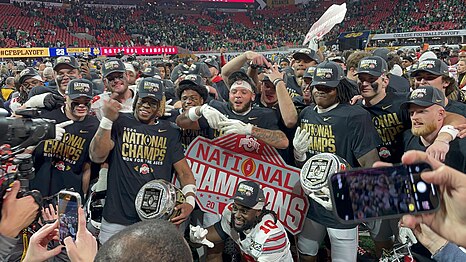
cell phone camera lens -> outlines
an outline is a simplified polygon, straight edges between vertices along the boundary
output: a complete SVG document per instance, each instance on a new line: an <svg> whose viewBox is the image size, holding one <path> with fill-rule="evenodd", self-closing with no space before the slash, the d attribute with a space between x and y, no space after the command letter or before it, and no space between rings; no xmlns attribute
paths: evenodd
<svg viewBox="0 0 466 262"><path fill-rule="evenodd" d="M416 187L418 191L418 192L422 193L426 192L427 188L427 185L424 183L426 182L420 181L416 184Z"/></svg>

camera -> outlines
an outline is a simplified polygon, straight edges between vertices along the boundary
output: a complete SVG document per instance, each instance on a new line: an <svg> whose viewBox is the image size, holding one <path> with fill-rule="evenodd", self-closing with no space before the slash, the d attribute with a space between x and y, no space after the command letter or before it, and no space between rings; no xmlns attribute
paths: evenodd
<svg viewBox="0 0 466 262"><path fill-rule="evenodd" d="M8 144L13 147L20 147L25 148L36 144L43 140L55 138L55 121L46 119L34 118L39 116L39 111L35 109L24 109L22 110L17 110L15 114L22 117L17 118L11 117L0 117L0 133L3 134L0 139L0 145Z"/></svg>

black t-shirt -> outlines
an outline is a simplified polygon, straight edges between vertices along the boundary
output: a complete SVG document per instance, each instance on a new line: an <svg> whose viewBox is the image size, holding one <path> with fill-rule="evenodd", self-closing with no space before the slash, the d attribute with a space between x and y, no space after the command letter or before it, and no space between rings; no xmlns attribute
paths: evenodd
<svg viewBox="0 0 466 262"><path fill-rule="evenodd" d="M285 80L287 90L291 98L302 95L302 91L301 88L297 82L295 76L291 74L286 74L284 78L284 82Z"/></svg>
<svg viewBox="0 0 466 262"><path fill-rule="evenodd" d="M387 93L384 99L375 105L368 107L358 103L371 114L372 122L376 129L382 141L382 144L378 146L378 153L382 161L392 163L397 163L401 162L401 157L404 153L403 148L403 132L411 127L411 122L408 111L404 109L401 109L401 104L407 100L406 93Z"/></svg>
<svg viewBox="0 0 466 262"><path fill-rule="evenodd" d="M452 100L448 100L448 103L445 108L445 111L458 114L463 116L466 117L466 104L456 101Z"/></svg>
<svg viewBox="0 0 466 262"><path fill-rule="evenodd" d="M353 167L359 167L358 159L377 147L381 142L376 130L371 123L370 114L360 107L343 104L339 104L336 108L324 113L317 113L315 106L308 106L299 115L298 123L301 128L306 130L310 133L311 139L308 155L312 156L321 153L333 153L345 159ZM352 228L356 225L345 225L338 222L333 213L309 198L310 206L307 217L325 226L333 228Z"/></svg>
<svg viewBox="0 0 466 262"><path fill-rule="evenodd" d="M300 114L303 109L308 106L304 101L302 96L294 96L292 100L294 105L296 109L298 114Z"/></svg>
<svg viewBox="0 0 466 262"><path fill-rule="evenodd" d="M111 137L115 144L108 158L109 167L108 184L106 202L103 213L103 216L108 222L126 225L134 224L140 220L136 212L134 202L139 189L146 183L155 179L163 179L169 182L172 182L172 174L173 164L185 158L180 140L180 129L173 124L165 120L160 120L154 125L149 125L142 123L135 119L133 115L129 114L120 114L119 118L113 123Z"/></svg>
<svg viewBox="0 0 466 262"><path fill-rule="evenodd" d="M274 109L258 107L253 107L247 114L243 115L239 115L233 112L228 102L220 102L215 100L209 101L209 105L213 107L226 116L230 119L234 119L239 120L245 123L249 123L260 128L272 130L279 130L279 122L280 116L278 111ZM209 132L206 133L209 137L214 138L221 136L224 133L219 130L213 130L213 135ZM201 128L207 128L200 121Z"/></svg>
<svg viewBox="0 0 466 262"><path fill-rule="evenodd" d="M74 121L74 123L65 127L65 132L61 141L57 141L52 139L41 142L36 148L34 152L34 165L36 173L34 178L30 183L30 188L40 190L43 196L51 196L63 189L68 189L72 188L83 196L82 187L82 172L83 164L91 162L89 158L89 146L92 139L99 126L99 121L93 116L88 115L83 121ZM46 111L40 116L44 118L56 120L56 123L61 123L69 120L63 111L63 107L52 111Z"/></svg>
<svg viewBox="0 0 466 262"><path fill-rule="evenodd" d="M225 100L223 101L228 101L229 97L229 90L226 84L223 80L220 80L220 81L213 83L213 87L216 89L218 94L221 99L219 99L220 101Z"/></svg>
<svg viewBox="0 0 466 262"><path fill-rule="evenodd" d="M190 129L181 129L181 142L185 150L187 149L189 145L196 137L201 136L211 139L212 138L213 131L209 132L208 128L203 128L198 130ZM170 111L171 115L171 116L164 118L164 119L174 123L176 124L176 118L182 113L182 109L178 109ZM208 124L206 119L205 118L201 118L197 121L199 121L199 125L204 127L208 127Z"/></svg>
<svg viewBox="0 0 466 262"><path fill-rule="evenodd" d="M466 139L461 139L457 138L449 143L450 147L448 152L445 158L445 164L464 173L466 170ZM419 137L412 134L411 130L408 130L403 133L403 142L405 151L411 150L415 150L426 151L428 147L424 146L424 145Z"/></svg>

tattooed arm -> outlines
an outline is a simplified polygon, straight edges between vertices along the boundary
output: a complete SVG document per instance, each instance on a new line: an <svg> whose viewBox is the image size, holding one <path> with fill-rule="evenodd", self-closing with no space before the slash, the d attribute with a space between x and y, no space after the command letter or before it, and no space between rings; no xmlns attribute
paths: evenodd
<svg viewBox="0 0 466 262"><path fill-rule="evenodd" d="M254 137L263 141L269 145L275 148L280 149L284 149L288 147L289 143L289 142L286 136L282 131L278 130L273 130L265 129L253 126L252 129L251 135Z"/></svg>

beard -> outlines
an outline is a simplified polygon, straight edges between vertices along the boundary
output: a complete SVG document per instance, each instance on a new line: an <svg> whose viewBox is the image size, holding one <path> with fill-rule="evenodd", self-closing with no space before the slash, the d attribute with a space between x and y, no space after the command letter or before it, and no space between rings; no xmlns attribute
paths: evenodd
<svg viewBox="0 0 466 262"><path fill-rule="evenodd" d="M238 232L243 232L247 230L251 229L258 223L257 218L251 221L245 221L245 223L240 228L236 227L234 222L235 220L234 215L235 214L231 213L231 226Z"/></svg>
<svg viewBox="0 0 466 262"><path fill-rule="evenodd" d="M420 137L422 136L426 136L434 132L437 128L436 124L432 122L428 123L426 123L422 126L420 128L416 128L412 127L411 132L412 130L413 135Z"/></svg>
<svg viewBox="0 0 466 262"><path fill-rule="evenodd" d="M240 113L240 114L245 112L249 110L251 108L252 102L253 101L250 101L244 104L244 106L237 111L235 107L234 106L234 102L233 104L230 100L229 103L229 104L233 111L237 112L235 113Z"/></svg>

